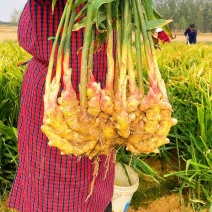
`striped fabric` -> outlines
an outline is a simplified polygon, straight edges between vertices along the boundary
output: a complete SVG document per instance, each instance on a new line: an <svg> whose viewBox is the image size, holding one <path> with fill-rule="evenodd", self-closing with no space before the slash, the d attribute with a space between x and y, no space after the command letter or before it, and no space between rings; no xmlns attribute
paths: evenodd
<svg viewBox="0 0 212 212"><path fill-rule="evenodd" d="M56 4L54 15L51 14L51 0L29 0L27 3L21 16L18 31L19 44L27 51L33 55L33 59L29 63L23 80L18 128L19 132L18 138L19 158L19 164L18 168L9 199L8 206L22 212L99 212L103 212L111 200L113 191L114 177L114 155L111 156L109 169L105 179L105 172L106 156L100 156L100 163L99 172L95 182L95 188L90 198L85 201L90 189L94 167L93 162L86 157L79 159L74 156L61 156L59 149L47 146L48 140L41 130L43 115L43 104L44 86L52 43L52 40L48 41L48 37L55 35L65 2L61 0ZM71 47L71 66L73 70L72 84L76 90L79 82L79 75L81 54L75 53L82 47L83 37L83 31L73 32ZM101 83L103 88L105 86L106 64L106 51L104 45L101 51L96 54L94 58L94 75L97 81Z"/></svg>

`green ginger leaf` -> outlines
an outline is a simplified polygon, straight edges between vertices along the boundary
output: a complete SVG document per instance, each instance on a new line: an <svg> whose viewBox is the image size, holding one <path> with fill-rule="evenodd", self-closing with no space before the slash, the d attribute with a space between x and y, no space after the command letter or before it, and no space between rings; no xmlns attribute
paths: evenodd
<svg viewBox="0 0 212 212"><path fill-rule="evenodd" d="M157 20L153 20L146 22L146 29L149 30L154 29L160 27L162 27L166 25L171 22L173 21L171 20L167 20L159 19L155 19Z"/></svg>

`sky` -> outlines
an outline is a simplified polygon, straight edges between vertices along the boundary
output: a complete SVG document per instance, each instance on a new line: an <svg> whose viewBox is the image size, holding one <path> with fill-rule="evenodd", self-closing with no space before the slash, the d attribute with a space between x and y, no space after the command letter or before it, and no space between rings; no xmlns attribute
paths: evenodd
<svg viewBox="0 0 212 212"><path fill-rule="evenodd" d="M12 13L15 9L19 10L23 10L24 6L27 1L28 0L0 0L0 21L7 22L11 21L10 20L10 18Z"/></svg>

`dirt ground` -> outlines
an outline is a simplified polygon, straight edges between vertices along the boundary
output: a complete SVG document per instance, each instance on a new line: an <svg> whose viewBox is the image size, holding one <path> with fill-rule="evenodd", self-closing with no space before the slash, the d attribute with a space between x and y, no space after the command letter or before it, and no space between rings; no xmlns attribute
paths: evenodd
<svg viewBox="0 0 212 212"><path fill-rule="evenodd" d="M129 208L127 212L212 212L212 210L210 209L206 209L199 211L194 210L190 207L185 207L185 205L183 203L181 204L180 200L178 195L174 194L176 195L165 196L149 205L148 207L144 208L141 207L137 210L130 208Z"/></svg>
<svg viewBox="0 0 212 212"><path fill-rule="evenodd" d="M155 201L147 207L145 208L141 208L141 207L137 210L130 208L129 208L128 212L194 212L190 207L186 207L182 204L181 203L179 198L178 195L169 195L171 196L166 196L156 201Z"/></svg>
<svg viewBox="0 0 212 212"><path fill-rule="evenodd" d="M167 178L169 179L164 178L165 181L162 181L158 184L153 182L148 178L139 178L139 189L135 192L139 192L136 198L135 194L131 202L130 207L127 212L211 212L209 209L198 211L193 210L191 206L187 206L185 199L187 195L186 191L183 192L185 195L180 197L178 192L173 192L176 185L178 188L178 180L174 178ZM165 174L177 169L178 163L177 158L174 156L169 163L164 164L162 160L158 159L150 158L152 159L146 161L161 177ZM175 154L173 151L173 155Z"/></svg>
<svg viewBox="0 0 212 212"><path fill-rule="evenodd" d="M212 33L197 33L197 43L200 42L212 42ZM170 41L173 42L177 42L175 41L182 42L186 42L186 37L184 36L184 32L172 32L173 35L176 35L176 38Z"/></svg>
<svg viewBox="0 0 212 212"><path fill-rule="evenodd" d="M15 26L10 26L0 25L0 42L8 40L16 41L17 39L17 27Z"/></svg>
<svg viewBox="0 0 212 212"><path fill-rule="evenodd" d="M0 25L0 42L5 41L9 39L15 41L17 40L17 27L13 26L8 26ZM197 42L212 42L212 33L198 33L197 38ZM171 41L173 42L186 42L186 39L183 33L184 32L173 32L173 35L176 35L176 38Z"/></svg>

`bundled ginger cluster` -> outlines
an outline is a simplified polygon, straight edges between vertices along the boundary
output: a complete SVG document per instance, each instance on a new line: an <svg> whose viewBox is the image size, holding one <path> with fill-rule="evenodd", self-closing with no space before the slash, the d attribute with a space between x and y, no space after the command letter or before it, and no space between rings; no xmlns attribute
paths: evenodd
<svg viewBox="0 0 212 212"><path fill-rule="evenodd" d="M47 75L44 99L44 116L42 130L49 140L48 144L61 150L61 154L69 154L81 157L86 156L90 158L100 155L108 155L114 149L116 145L124 146L128 150L134 154L158 152L158 147L169 142L167 136L171 127L178 122L171 117L172 111L167 95L164 82L161 77L156 58L150 29L146 29L147 26L154 28L158 27L158 23L153 20L153 11L149 10L144 11L142 6L143 1L138 0L126 1L116 1L107 4L102 1L93 0L89 1L85 7L85 30L82 53L79 90L81 91L79 100L73 88L71 80L72 70L69 66L70 58L70 47L71 34L76 14L74 5L72 0L68 0L61 21L57 34L55 37ZM94 30L95 23L100 25L100 20L105 27L107 33L107 66L106 87L102 89L100 83L96 82L92 72L94 41L94 31L98 31L97 26ZM141 35L142 33L144 49L148 68L149 91L144 95L144 82L141 65L142 61L141 54ZM136 60L137 69L134 67L132 56L132 32L135 31ZM58 50L58 56L55 77L52 73L54 56L56 51L58 43L60 43ZM96 19L100 6L104 7L100 14L104 13L102 19ZM116 51L116 61L113 55L115 49ZM113 42L116 38L116 49L115 48ZM115 30L117 35L115 39L113 36ZM168 24L165 20L159 23ZM59 38L62 33L62 37L59 42ZM61 79L63 86L61 89ZM77 1L73 1L78 5Z"/></svg>
<svg viewBox="0 0 212 212"><path fill-rule="evenodd" d="M45 114L44 123L41 130L46 134L49 139L49 145L59 148L62 154L72 154L78 156L88 156L90 159L97 155L108 155L115 145L127 146L125 147L134 154L156 152L158 152L158 147L169 142L167 136L171 127L176 124L176 120L171 117L172 112L169 103L161 100L159 94L155 95L153 91L149 91L147 95L142 96L138 91L134 92L138 95L131 95L125 91L128 89L122 87L122 92L114 94L112 90L101 89L99 83L96 83L92 75L87 85L87 92L88 104L86 111L82 113L74 90L70 81L71 75L71 70L64 68L64 72L63 79L64 87L59 98L51 92L59 85L55 85L53 80L51 84L49 93L47 93L49 101L49 106Z"/></svg>

